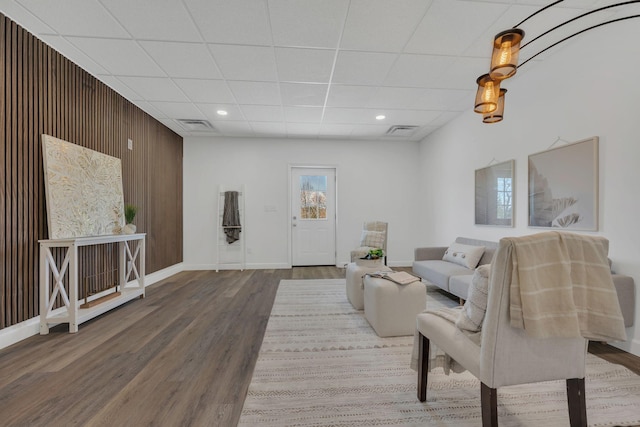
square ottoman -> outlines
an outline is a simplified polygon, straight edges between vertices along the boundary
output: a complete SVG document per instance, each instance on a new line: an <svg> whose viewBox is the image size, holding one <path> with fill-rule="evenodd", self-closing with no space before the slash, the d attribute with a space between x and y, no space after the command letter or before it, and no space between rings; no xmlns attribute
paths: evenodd
<svg viewBox="0 0 640 427"><path fill-rule="evenodd" d="M355 309L360 310L364 309L363 284L363 276L368 273L372 273L378 271L391 271L391 269L380 262L374 263L365 263L361 261L359 262L352 262L347 265L346 272L346 293L349 301Z"/></svg>
<svg viewBox="0 0 640 427"><path fill-rule="evenodd" d="M364 295L365 317L377 334L382 337L413 335L416 329L416 316L426 309L426 288L424 282L418 281L405 285L399 285L389 280L364 276Z"/></svg>

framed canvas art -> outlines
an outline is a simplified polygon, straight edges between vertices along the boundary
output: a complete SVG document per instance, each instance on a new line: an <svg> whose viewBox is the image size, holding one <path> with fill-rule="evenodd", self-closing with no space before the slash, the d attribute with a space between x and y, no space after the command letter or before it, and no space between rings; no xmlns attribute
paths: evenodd
<svg viewBox="0 0 640 427"><path fill-rule="evenodd" d="M512 227L514 224L513 220L514 216L514 159L475 170L475 224L480 225L501 226Z"/></svg>
<svg viewBox="0 0 640 427"><path fill-rule="evenodd" d="M528 159L529 226L534 227L544 227L594 231L598 230L598 136L587 139L538 153L530 155Z"/></svg>
<svg viewBox="0 0 640 427"><path fill-rule="evenodd" d="M42 136L45 188L47 206L49 239L57 239L119 234L124 224L124 205L121 160L117 158L44 134Z"/></svg>

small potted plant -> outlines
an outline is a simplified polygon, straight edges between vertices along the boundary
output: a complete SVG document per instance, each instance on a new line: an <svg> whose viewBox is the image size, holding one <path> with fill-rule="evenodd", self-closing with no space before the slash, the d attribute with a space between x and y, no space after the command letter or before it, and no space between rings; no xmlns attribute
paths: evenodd
<svg viewBox="0 0 640 427"><path fill-rule="evenodd" d="M126 204L124 208L124 212L126 225L123 228L123 234L135 234L137 227L133 223L133 221L137 212L137 206L130 204Z"/></svg>

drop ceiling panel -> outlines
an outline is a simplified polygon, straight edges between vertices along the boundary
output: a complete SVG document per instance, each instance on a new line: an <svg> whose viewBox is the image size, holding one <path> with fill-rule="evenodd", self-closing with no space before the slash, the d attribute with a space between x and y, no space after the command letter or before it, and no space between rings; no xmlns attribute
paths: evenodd
<svg viewBox="0 0 640 427"><path fill-rule="evenodd" d="M275 53L278 72L278 76L281 81L296 82L309 82L325 83L329 82L331 74L335 52L331 50L311 49L285 48L276 48Z"/></svg>
<svg viewBox="0 0 640 427"><path fill-rule="evenodd" d="M341 136L347 138L350 136L354 129L355 125L351 124L330 124L326 123L321 125L320 132L324 135L337 136Z"/></svg>
<svg viewBox="0 0 640 427"><path fill-rule="evenodd" d="M93 37L115 37L126 38L130 35L97 0L65 0L63 5L58 1L21 0L17 1L33 14L39 18L58 33L62 35L67 35Z"/></svg>
<svg viewBox="0 0 640 427"><path fill-rule="evenodd" d="M119 75L156 77L161 76L165 76L165 74L139 45L138 43L132 40L108 39L80 38L74 37L68 40L85 54L92 57L96 62L112 74Z"/></svg>
<svg viewBox="0 0 640 427"><path fill-rule="evenodd" d="M205 41L212 43L231 44L263 45L268 46L272 44L272 40L267 9L266 1L248 0L184 0Z"/></svg>
<svg viewBox="0 0 640 427"><path fill-rule="evenodd" d="M173 79L173 80L181 90L185 93L189 100L195 103L213 103L217 102L224 103L234 103L236 102L235 98L229 89L225 81L221 80L187 79Z"/></svg>
<svg viewBox="0 0 640 427"><path fill-rule="evenodd" d="M367 105L375 95L377 93L378 87L374 86L364 86L342 85L332 85L330 88L327 106L332 107L359 107Z"/></svg>
<svg viewBox="0 0 640 427"><path fill-rule="evenodd" d="M251 126L248 122L244 121L213 121L212 123L215 128L221 133L228 136L255 136L254 132Z"/></svg>
<svg viewBox="0 0 640 427"><path fill-rule="evenodd" d="M391 109L399 109L406 108L407 105L413 104L416 99L420 94L421 90L412 88L386 87L380 87L376 93L371 99L367 106L373 108L382 109L386 108Z"/></svg>
<svg viewBox="0 0 640 427"><path fill-rule="evenodd" d="M240 107L243 114L246 119L251 122L282 122L284 119L284 114L282 108L278 106L270 106L248 105L244 105Z"/></svg>
<svg viewBox="0 0 640 427"><path fill-rule="evenodd" d="M168 118L175 119L207 119L207 117L197 108L195 104L189 103L165 102L149 102L153 107L157 109Z"/></svg>
<svg viewBox="0 0 640 427"><path fill-rule="evenodd" d="M440 111L414 110L390 110L386 115L385 123L389 123L391 125L415 125L419 126L428 125L440 115Z"/></svg>
<svg viewBox="0 0 640 427"><path fill-rule="evenodd" d="M265 82L235 81L231 81L227 80L227 84L235 97L236 101L240 104L278 105L281 104L279 85L277 83Z"/></svg>
<svg viewBox="0 0 640 427"><path fill-rule="evenodd" d="M276 64L274 53L272 47L246 46L224 45L215 44L208 46L225 79L232 80L276 81L278 80Z"/></svg>
<svg viewBox="0 0 640 427"><path fill-rule="evenodd" d="M380 123L375 119L376 115L383 113L381 111L373 109L353 108L326 108L324 115L324 123L337 124L373 124Z"/></svg>
<svg viewBox="0 0 640 427"><path fill-rule="evenodd" d="M340 84L365 85L381 85L398 56L397 54L384 53L362 52L341 51L338 56L336 63L332 82Z"/></svg>
<svg viewBox="0 0 640 427"><path fill-rule="evenodd" d="M405 52L414 53L452 55L461 55L477 37L481 36L486 29L486 22L492 23L509 7L506 5L472 1L446 0L434 0L425 17L420 24L414 35L405 48Z"/></svg>
<svg viewBox="0 0 640 427"><path fill-rule="evenodd" d="M444 72L441 72L439 76L435 77L431 87L447 89L452 89L475 90L477 77L488 72L490 61L489 57L459 57L451 62Z"/></svg>
<svg viewBox="0 0 640 427"><path fill-rule="evenodd" d="M212 122L239 121L244 121L246 120L239 106L231 104L224 104L220 103L212 104L200 104L195 104L201 112L205 115L208 120ZM227 111L226 115L222 116L217 113L220 110Z"/></svg>
<svg viewBox="0 0 640 427"><path fill-rule="evenodd" d="M182 90L169 78L135 77L120 76L119 78L123 83L129 87L135 87L138 94L142 96L142 99L149 101L184 102L188 102L189 101Z"/></svg>
<svg viewBox="0 0 640 427"><path fill-rule="evenodd" d="M269 0L269 9L274 45L279 46L313 47L324 48L336 48L349 4L348 0L303 1L297 0Z"/></svg>
<svg viewBox="0 0 640 427"><path fill-rule="evenodd" d="M317 137L320 131L320 124L304 123L286 123L287 130L287 134L292 137L304 137L308 138Z"/></svg>
<svg viewBox="0 0 640 427"><path fill-rule="evenodd" d="M286 125L282 122L250 122L250 125L254 133L260 135L265 135L271 137L281 136L286 136Z"/></svg>
<svg viewBox="0 0 640 427"><path fill-rule="evenodd" d="M355 125L351 135L352 138L362 138L360 139L378 138L383 137L389 128L389 125Z"/></svg>
<svg viewBox="0 0 640 427"><path fill-rule="evenodd" d="M165 72L168 76L188 78L217 79L222 77L222 76L205 44L159 42L155 41L152 42L144 41L139 43Z"/></svg>
<svg viewBox="0 0 640 427"><path fill-rule="evenodd" d="M102 3L133 37L143 39L190 42L201 42L202 38L183 3L170 0L109 0Z"/></svg>
<svg viewBox="0 0 640 427"><path fill-rule="evenodd" d="M282 96L282 101L284 105L295 106L317 106L322 107L324 104L327 92L328 86L327 84L313 84L291 83L281 83L280 87Z"/></svg>
<svg viewBox="0 0 640 427"><path fill-rule="evenodd" d="M427 55L404 54L399 56L388 75L384 81L384 85L391 86L416 87L427 87L432 86L434 81L439 78L448 71L454 61L454 57Z"/></svg>
<svg viewBox="0 0 640 427"><path fill-rule="evenodd" d="M322 120L323 109L320 107L297 107L285 106L284 109L285 117L287 122L312 123L318 123Z"/></svg>
<svg viewBox="0 0 640 427"><path fill-rule="evenodd" d="M475 96L475 88L472 90L438 89L421 89L419 95L415 97L413 101L407 104L407 108L413 108L423 110L446 111L459 111L459 107L461 100ZM473 99L470 99L468 106L472 105Z"/></svg>
<svg viewBox="0 0 640 427"><path fill-rule="evenodd" d="M341 42L341 49L392 52L401 51L412 35L430 5L431 1L417 0L352 0L349 8L349 12Z"/></svg>

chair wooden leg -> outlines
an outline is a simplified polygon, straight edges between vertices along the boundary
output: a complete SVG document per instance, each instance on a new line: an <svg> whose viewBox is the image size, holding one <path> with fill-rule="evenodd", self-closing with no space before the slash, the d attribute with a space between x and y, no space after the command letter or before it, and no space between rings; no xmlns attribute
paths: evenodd
<svg viewBox="0 0 640 427"><path fill-rule="evenodd" d="M488 387L483 383L481 383L481 400L482 422L482 427L498 427L497 400L497 389Z"/></svg>
<svg viewBox="0 0 640 427"><path fill-rule="evenodd" d="M585 398L585 378L574 378L566 380L568 402L570 423L570 427L586 427L587 425L586 403Z"/></svg>
<svg viewBox="0 0 640 427"><path fill-rule="evenodd" d="M418 373L417 396L420 402L426 401L427 385L428 370L429 354L430 342L428 338L419 333L419 350L418 369Z"/></svg>

